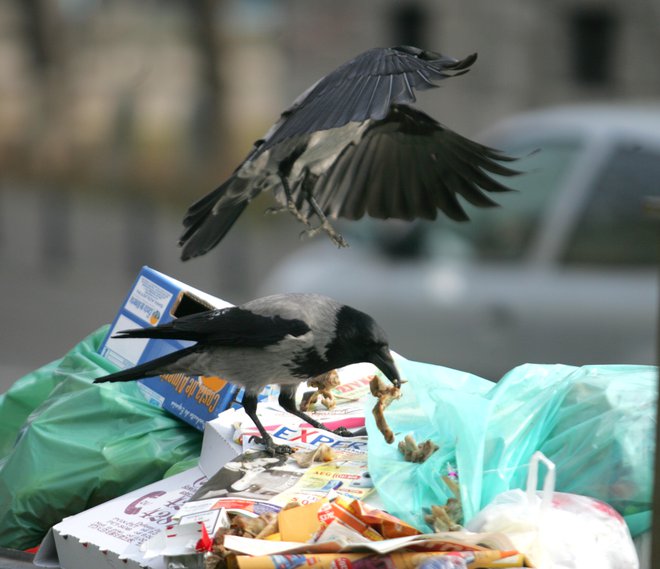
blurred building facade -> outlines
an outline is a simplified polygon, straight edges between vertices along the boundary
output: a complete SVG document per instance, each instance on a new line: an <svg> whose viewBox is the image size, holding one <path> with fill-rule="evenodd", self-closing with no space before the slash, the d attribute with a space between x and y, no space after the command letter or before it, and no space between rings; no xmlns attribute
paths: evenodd
<svg viewBox="0 0 660 569"><path fill-rule="evenodd" d="M203 185L227 173L297 94L325 73L357 53L376 45L415 44L460 57L477 50L480 59L468 75L447 83L439 92L424 93L419 101L436 119L471 135L503 116L528 108L577 100L653 98L660 94L660 77L652 55L660 48L660 6L652 1L590 0L529 1L436 0L282 0L154 0L137 3L127 0L6 0L0 4L0 166L7 177L59 180L86 188L119 183L162 198L185 202L205 191Z"/></svg>

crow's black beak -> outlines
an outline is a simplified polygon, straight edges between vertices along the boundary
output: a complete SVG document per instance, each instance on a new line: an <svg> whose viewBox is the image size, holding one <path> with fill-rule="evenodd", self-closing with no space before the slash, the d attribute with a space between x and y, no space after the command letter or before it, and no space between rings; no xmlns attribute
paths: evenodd
<svg viewBox="0 0 660 569"><path fill-rule="evenodd" d="M385 347L373 354L371 361L392 383L397 388L401 386L400 374L388 348Z"/></svg>

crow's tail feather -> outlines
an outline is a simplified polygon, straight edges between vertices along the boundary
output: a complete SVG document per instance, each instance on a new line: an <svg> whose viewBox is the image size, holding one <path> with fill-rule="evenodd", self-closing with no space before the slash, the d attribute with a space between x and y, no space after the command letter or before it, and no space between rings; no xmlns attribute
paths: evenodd
<svg viewBox="0 0 660 569"><path fill-rule="evenodd" d="M116 382L121 382L137 380L165 373L168 373L168 367L177 362L183 357L192 353L198 348L195 346L190 346L136 366L123 370L95 379L93 383ZM172 370L172 373L177 373L181 370ZM192 370L190 375L196 375Z"/></svg>
<svg viewBox="0 0 660 569"><path fill-rule="evenodd" d="M182 330L174 326L173 321L165 324L161 324L157 326L150 326L143 328L137 328L119 331L111 336L114 338L139 338L162 339L169 339L191 341L200 341L200 334L190 330Z"/></svg>
<svg viewBox="0 0 660 569"><path fill-rule="evenodd" d="M244 194L246 182L233 176L223 184L190 206L183 220L184 231L178 243L182 248L181 257L184 261L204 254L217 245L223 238L239 217L249 202L249 196Z"/></svg>

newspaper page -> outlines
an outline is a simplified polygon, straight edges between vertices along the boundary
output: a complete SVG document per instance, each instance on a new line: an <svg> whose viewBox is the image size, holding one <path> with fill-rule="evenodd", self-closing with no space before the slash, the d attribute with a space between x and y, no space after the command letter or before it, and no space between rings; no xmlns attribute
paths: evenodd
<svg viewBox="0 0 660 569"><path fill-rule="evenodd" d="M300 455L275 455L259 450L248 450L226 464L199 489L179 511L177 517L180 523L188 523L203 520L209 532L215 532L218 526L221 511L236 511L256 515L269 512L275 513L291 501L302 505L326 498L332 492L352 498L364 499L374 491L373 484L367 469L366 437L344 437L325 431L318 433L316 429L300 428L289 433L289 439L300 446L301 451L313 451L314 446L310 441L318 442L319 438L331 448L332 460L301 466L296 460Z"/></svg>

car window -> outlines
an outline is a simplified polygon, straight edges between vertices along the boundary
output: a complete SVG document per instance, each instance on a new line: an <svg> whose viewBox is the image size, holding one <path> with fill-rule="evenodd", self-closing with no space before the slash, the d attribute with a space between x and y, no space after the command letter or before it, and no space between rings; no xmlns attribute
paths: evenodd
<svg viewBox="0 0 660 569"><path fill-rule="evenodd" d="M514 260L523 257L531 243L544 211L552 197L560 188L576 159L580 149L580 143L577 139L533 140L524 143L497 145L500 149L520 158L511 165L522 174L511 178L499 178L502 182L517 191L491 195L501 207L493 209L480 209L472 208L468 211L472 221L461 225L457 230L470 244L474 256L481 259L504 260Z"/></svg>
<svg viewBox="0 0 660 569"><path fill-rule="evenodd" d="M658 261L659 231L657 222L644 212L644 201L650 197L660 195L660 153L642 149L637 145L617 148L592 187L586 206L565 251L564 262L568 264L625 266L641 266L654 264Z"/></svg>

